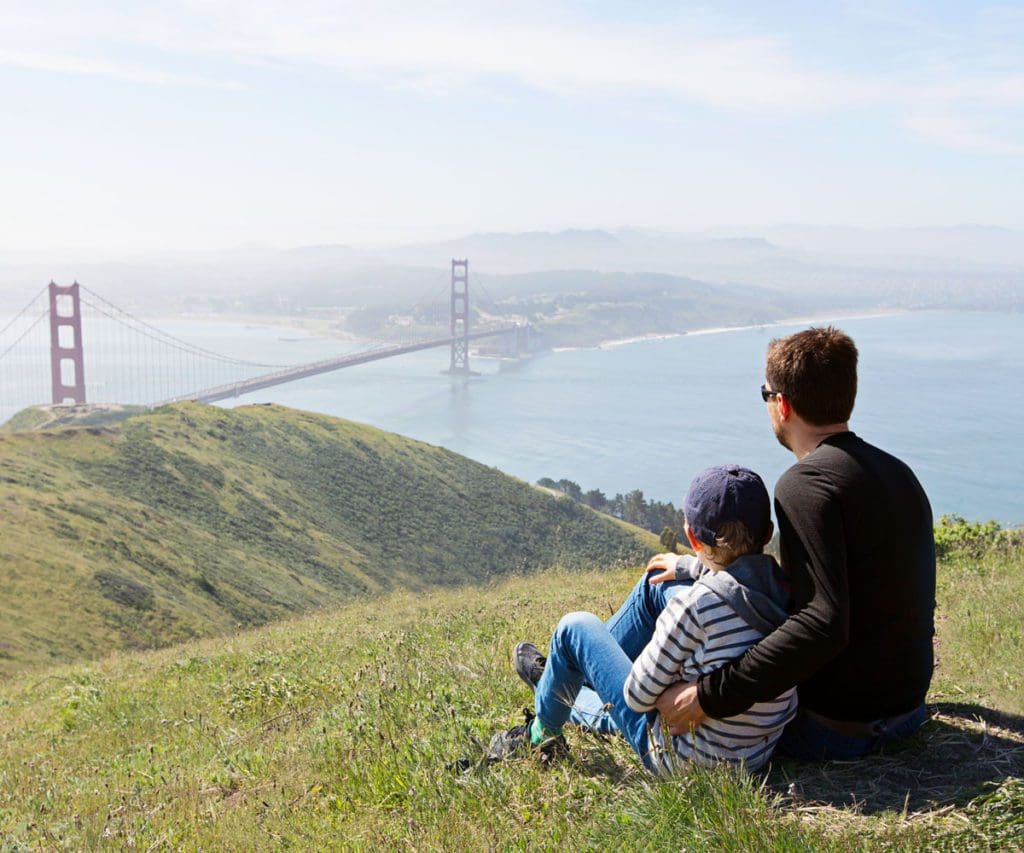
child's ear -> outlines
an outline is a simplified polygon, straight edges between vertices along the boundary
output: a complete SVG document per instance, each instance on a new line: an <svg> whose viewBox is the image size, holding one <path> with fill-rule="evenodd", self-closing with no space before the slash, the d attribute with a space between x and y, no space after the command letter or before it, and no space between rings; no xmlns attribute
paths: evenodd
<svg viewBox="0 0 1024 853"><path fill-rule="evenodd" d="M704 547L702 543L697 539L688 526L684 528L688 540L690 544L691 549L697 552L701 551Z"/></svg>
<svg viewBox="0 0 1024 853"><path fill-rule="evenodd" d="M763 543L764 546L767 546L770 542L774 533L774 527L773 522L769 521L769 524L766 536Z"/></svg>

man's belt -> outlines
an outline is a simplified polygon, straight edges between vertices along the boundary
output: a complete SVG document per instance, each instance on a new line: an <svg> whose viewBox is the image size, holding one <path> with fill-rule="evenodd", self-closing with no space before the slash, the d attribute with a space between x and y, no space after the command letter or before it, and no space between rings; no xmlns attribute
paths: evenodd
<svg viewBox="0 0 1024 853"><path fill-rule="evenodd" d="M877 736L888 730L896 727L905 722L918 712L921 708L917 707L905 713L868 722L848 720L838 720L832 719L808 709L801 709L804 714L824 727L844 736L868 738Z"/></svg>

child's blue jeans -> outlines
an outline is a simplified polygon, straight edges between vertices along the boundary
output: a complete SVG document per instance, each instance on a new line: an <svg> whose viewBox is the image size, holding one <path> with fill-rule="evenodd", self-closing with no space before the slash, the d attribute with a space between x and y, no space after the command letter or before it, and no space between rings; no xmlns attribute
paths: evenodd
<svg viewBox="0 0 1024 853"><path fill-rule="evenodd" d="M552 637L547 661L536 689L535 710L545 728L558 731L567 721L602 733L622 733L649 769L655 769L648 755L648 727L657 724L657 711L639 713L629 708L623 696L623 688L633 662L652 638L658 617L671 597L690 587L691 581L671 581L655 585L649 583L650 573L644 573L618 611L605 623L591 613L573 612L561 619Z"/></svg>

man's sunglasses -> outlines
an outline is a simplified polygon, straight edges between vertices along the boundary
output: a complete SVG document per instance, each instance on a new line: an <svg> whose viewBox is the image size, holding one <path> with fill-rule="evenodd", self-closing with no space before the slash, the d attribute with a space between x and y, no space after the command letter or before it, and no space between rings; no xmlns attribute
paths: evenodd
<svg viewBox="0 0 1024 853"><path fill-rule="evenodd" d="M769 389L763 383L760 387L760 391L761 397L764 402L767 402L770 398L778 396L785 392Z"/></svg>

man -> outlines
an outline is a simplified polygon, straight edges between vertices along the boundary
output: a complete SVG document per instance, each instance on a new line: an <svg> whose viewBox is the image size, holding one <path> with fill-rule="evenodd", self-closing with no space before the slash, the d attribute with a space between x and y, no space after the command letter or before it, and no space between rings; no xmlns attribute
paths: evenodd
<svg viewBox="0 0 1024 853"><path fill-rule="evenodd" d="M779 741L779 750L803 759L855 758L916 731L925 717L924 700L933 668L935 561L932 514L926 495L911 470L903 462L858 438L848 427L857 388L857 350L851 338L830 326L810 329L771 342L767 354L766 381L760 390L776 437L798 460L777 482L775 500L783 566L793 585L794 609L789 619L736 660L690 684L678 684L663 693L656 705L673 732L684 731L710 717L728 717L797 684L801 709Z"/></svg>

